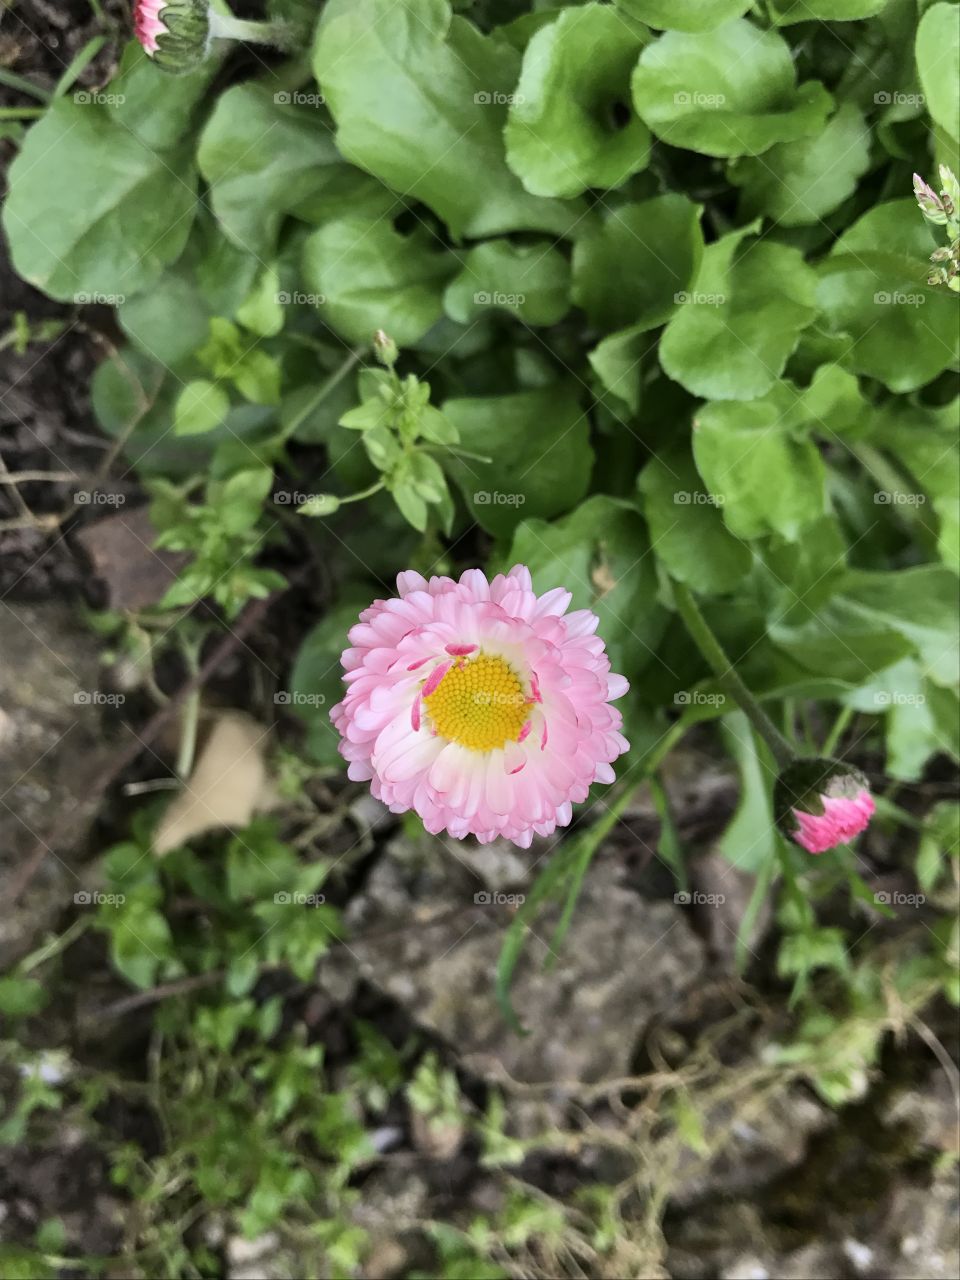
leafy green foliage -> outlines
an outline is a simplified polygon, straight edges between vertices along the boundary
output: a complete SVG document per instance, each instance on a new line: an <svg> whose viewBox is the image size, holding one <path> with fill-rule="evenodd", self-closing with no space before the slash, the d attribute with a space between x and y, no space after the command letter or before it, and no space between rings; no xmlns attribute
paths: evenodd
<svg viewBox="0 0 960 1280"><path fill-rule="evenodd" d="M630 78L638 53L646 41L642 26L634 34L626 21L610 6L592 3L566 10L535 34L525 50L523 66L505 132L508 163L532 195L574 197L589 187L614 188L645 166L649 153L650 133L638 118L618 122L615 110L630 97Z"/></svg>
<svg viewBox="0 0 960 1280"><path fill-rule="evenodd" d="M775 31L763 31L745 19L735 19L714 30L693 34L669 31L642 53L633 77L633 98L638 113L656 135L673 146L684 147L713 156L757 155L779 142L787 142L819 131L832 101L822 84L813 80L797 87L789 46Z"/></svg>
<svg viewBox="0 0 960 1280"><path fill-rule="evenodd" d="M186 653L308 562L323 615L304 619L297 655L278 645L289 711L305 729L284 757L281 793L295 804L313 773L339 797L343 764L329 713L342 694L340 659L360 610L408 566L433 574L527 563L540 592L566 586L576 608L594 609L613 667L631 680L623 708L632 748L609 806L550 854L507 932L495 993L515 1029L509 986L524 946L548 902L561 905L549 946L560 947L594 854L640 781L652 777L661 855L685 889L684 849L658 765L693 724L733 762L740 795L717 849L757 881L736 942L739 968L749 970L751 930L767 894L778 896L776 969L799 1007L793 1033L771 1056L837 1106L858 1096L876 1060L887 989L911 1009L937 991L957 1001L956 805L942 801L915 819L878 791L883 836L902 822L889 854L943 915L893 974L869 963L870 928L851 930L820 905L837 887L861 910L885 914L846 853L811 859L771 826L772 759L687 641L674 609L686 586L786 734L809 750L848 748L896 783L923 780L934 755L958 755L956 601L960 538L957 438L957 185L958 92L956 5L855 0L628 0L551 5L437 0L274 0L270 12L314 27L292 56L261 64L220 49L199 72L173 79L130 44L114 80L88 102L60 93L28 131L17 129L3 222L17 271L54 299L115 305L124 345L106 354L92 381L93 407L124 468L149 494L157 548L183 553L184 567L158 607L103 625L112 645L151 668L160 632ZM346 1029L353 1059L338 1073L323 1050L326 1031L291 1015L291 1000L345 935L328 862L266 821L155 860L143 811L131 837L103 857L104 897L89 918L116 975L156 1004L149 1087L165 1142L149 1157L133 1142L112 1153L112 1177L143 1209L145 1268L172 1275L215 1275L220 1259L181 1238L197 1210L226 1215L250 1236L291 1225L315 1274L356 1275L368 1243L354 1216L354 1177L377 1157L368 1136L401 1108L425 1140L479 1138L487 1170L519 1166L533 1139L513 1137L496 1096L477 1106L447 1061L415 1040L398 1046L370 1024ZM495 1215L427 1227L439 1276L506 1276L518 1252L564 1241L572 1218L516 1180ZM15 1143L64 1105L63 1064L15 1059L20 1084L0 1134ZM45 985L27 961L0 981L0 1014L17 1025L44 1017ZM710 1137L695 1099L675 1089L662 1111L687 1150L704 1154ZM0 342L21 353L72 324L74 312L34 327L19 315ZM597 1233L616 1240L619 1207L596 1199ZM35 1249L2 1264L54 1270ZM56 1227L37 1246L56 1253Z"/></svg>

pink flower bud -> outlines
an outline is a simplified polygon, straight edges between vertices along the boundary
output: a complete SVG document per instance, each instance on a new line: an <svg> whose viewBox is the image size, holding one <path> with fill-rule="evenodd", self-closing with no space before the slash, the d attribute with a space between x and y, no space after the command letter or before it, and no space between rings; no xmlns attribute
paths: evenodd
<svg viewBox="0 0 960 1280"><path fill-rule="evenodd" d="M777 821L782 831L812 854L818 854L850 841L867 827L876 807L865 777L857 770L839 761L826 759L801 759L786 769L777 781L774 796Z"/></svg>

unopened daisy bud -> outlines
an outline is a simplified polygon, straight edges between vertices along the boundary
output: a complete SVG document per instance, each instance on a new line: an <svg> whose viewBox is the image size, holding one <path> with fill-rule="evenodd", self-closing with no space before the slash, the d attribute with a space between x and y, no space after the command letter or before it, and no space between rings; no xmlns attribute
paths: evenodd
<svg viewBox="0 0 960 1280"><path fill-rule="evenodd" d="M928 220L941 225L946 223L947 217L940 199L931 187L915 172L913 178L914 193L921 211Z"/></svg>
<svg viewBox="0 0 960 1280"><path fill-rule="evenodd" d="M398 358L399 352L396 342L381 329L376 331L373 342L375 355L379 362L387 368L392 368Z"/></svg>
<svg viewBox="0 0 960 1280"><path fill-rule="evenodd" d="M876 807L866 779L858 770L840 761L822 758L797 760L785 769L778 779L774 791L775 816L781 831L811 853L818 854L851 840L867 827Z"/></svg>
<svg viewBox="0 0 960 1280"><path fill-rule="evenodd" d="M341 505L341 499L333 494L314 494L298 507L298 515L311 517L328 516L336 513Z"/></svg>
<svg viewBox="0 0 960 1280"><path fill-rule="evenodd" d="M135 35L144 49L162 69L177 74L182 74L192 71L204 61L209 53L211 38L209 5L207 0L134 0L133 18Z"/></svg>

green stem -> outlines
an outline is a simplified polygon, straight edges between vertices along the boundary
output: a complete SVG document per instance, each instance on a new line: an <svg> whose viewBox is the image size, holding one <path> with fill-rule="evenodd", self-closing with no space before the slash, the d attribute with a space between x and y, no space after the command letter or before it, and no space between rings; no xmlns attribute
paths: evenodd
<svg viewBox="0 0 960 1280"><path fill-rule="evenodd" d="M350 372L355 367L362 357L362 350L352 350L337 369L321 384L316 393L285 427L283 433L284 440L293 435L319 405Z"/></svg>
<svg viewBox="0 0 960 1280"><path fill-rule="evenodd" d="M776 727L738 674L685 584L673 581L674 598L679 612L689 633L723 688L741 708L770 749L780 769L784 769L795 760L797 753Z"/></svg>
<svg viewBox="0 0 960 1280"><path fill-rule="evenodd" d="M294 25L287 23L242 20L230 15L211 12L209 16L211 38L217 39L228 39L253 43L265 43L286 51L292 51L299 41L300 33Z"/></svg>
<svg viewBox="0 0 960 1280"><path fill-rule="evenodd" d="M856 711L848 704L841 709L823 745L821 755L828 758L832 757L839 741Z"/></svg>
<svg viewBox="0 0 960 1280"><path fill-rule="evenodd" d="M381 479L370 486L366 489L339 499L341 505L363 500L384 489L386 483Z"/></svg>

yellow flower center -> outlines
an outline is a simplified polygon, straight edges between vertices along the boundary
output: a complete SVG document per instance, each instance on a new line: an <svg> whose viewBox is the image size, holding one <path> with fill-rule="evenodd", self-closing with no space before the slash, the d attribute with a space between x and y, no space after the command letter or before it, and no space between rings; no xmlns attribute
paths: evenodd
<svg viewBox="0 0 960 1280"><path fill-rule="evenodd" d="M423 700L437 734L472 750L482 752L504 747L506 742L517 740L527 718L529 707L517 675L502 657L480 655L474 659L455 664L442 679L436 689Z"/></svg>

